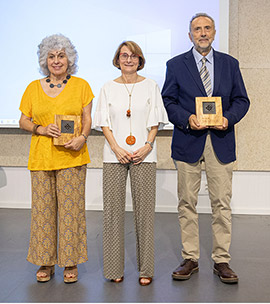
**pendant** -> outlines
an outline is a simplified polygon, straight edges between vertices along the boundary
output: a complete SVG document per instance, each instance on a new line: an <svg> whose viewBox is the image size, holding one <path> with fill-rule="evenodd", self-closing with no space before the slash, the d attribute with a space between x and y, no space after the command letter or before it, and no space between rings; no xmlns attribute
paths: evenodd
<svg viewBox="0 0 270 304"><path fill-rule="evenodd" d="M132 135L131 135L126 138L126 142L128 145L132 145L135 144L136 140L134 136Z"/></svg>
<svg viewBox="0 0 270 304"><path fill-rule="evenodd" d="M132 116L131 115L131 111L132 110L128 109L126 115L128 117Z"/></svg>

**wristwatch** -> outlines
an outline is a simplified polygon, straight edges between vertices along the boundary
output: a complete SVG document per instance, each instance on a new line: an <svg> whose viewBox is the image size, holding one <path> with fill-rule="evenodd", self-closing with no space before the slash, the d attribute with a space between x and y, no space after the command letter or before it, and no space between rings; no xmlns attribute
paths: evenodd
<svg viewBox="0 0 270 304"><path fill-rule="evenodd" d="M149 144L153 150L153 142L147 141L146 140L145 144Z"/></svg>

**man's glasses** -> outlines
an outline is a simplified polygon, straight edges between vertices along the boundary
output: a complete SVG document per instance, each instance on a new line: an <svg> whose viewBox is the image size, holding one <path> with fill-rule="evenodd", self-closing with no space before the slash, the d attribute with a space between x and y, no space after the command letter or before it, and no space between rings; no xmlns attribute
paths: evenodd
<svg viewBox="0 0 270 304"><path fill-rule="evenodd" d="M139 56L135 54L128 55L127 53L120 53L119 58L124 61L128 60L129 57L130 59L130 60L134 61L138 60Z"/></svg>

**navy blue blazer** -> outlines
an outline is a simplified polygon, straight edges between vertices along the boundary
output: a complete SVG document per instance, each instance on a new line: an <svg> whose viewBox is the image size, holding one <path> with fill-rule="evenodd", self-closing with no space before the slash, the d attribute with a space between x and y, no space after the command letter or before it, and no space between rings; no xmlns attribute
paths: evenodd
<svg viewBox="0 0 270 304"><path fill-rule="evenodd" d="M190 130L188 120L191 114L195 114L195 97L203 96L207 96L191 49L191 50L183 54L176 56L167 62L167 69L165 82L162 91L163 101L168 114L169 120L174 126L172 142L172 153L171 155L173 159L191 163L197 162L202 155L208 130ZM228 129L224 131L210 129L212 144L215 152L220 161L224 163L228 163L236 160L235 149L235 140L234 125L240 121L247 112L250 104L241 74L238 61L231 56L214 50L213 54L214 58L214 88L212 96L221 96L222 100L223 116L228 119Z"/></svg>

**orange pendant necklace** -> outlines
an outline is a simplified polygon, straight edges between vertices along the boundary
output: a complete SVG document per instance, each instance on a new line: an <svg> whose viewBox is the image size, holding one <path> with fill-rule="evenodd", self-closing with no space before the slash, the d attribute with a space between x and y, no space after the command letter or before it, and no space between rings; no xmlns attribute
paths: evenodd
<svg viewBox="0 0 270 304"><path fill-rule="evenodd" d="M129 145L131 145L135 144L136 140L136 139L133 135L129 135L126 139L126 143Z"/></svg>
<svg viewBox="0 0 270 304"><path fill-rule="evenodd" d="M132 131L131 116L131 105L132 93L135 85L137 81L137 77L132 87L130 92L126 85L124 80L123 76L121 76L123 81L123 83L128 93L129 97L129 107L126 113L126 115L128 118L130 122L130 134L126 139L126 143L129 145L134 145L136 141L136 138L132 135Z"/></svg>

